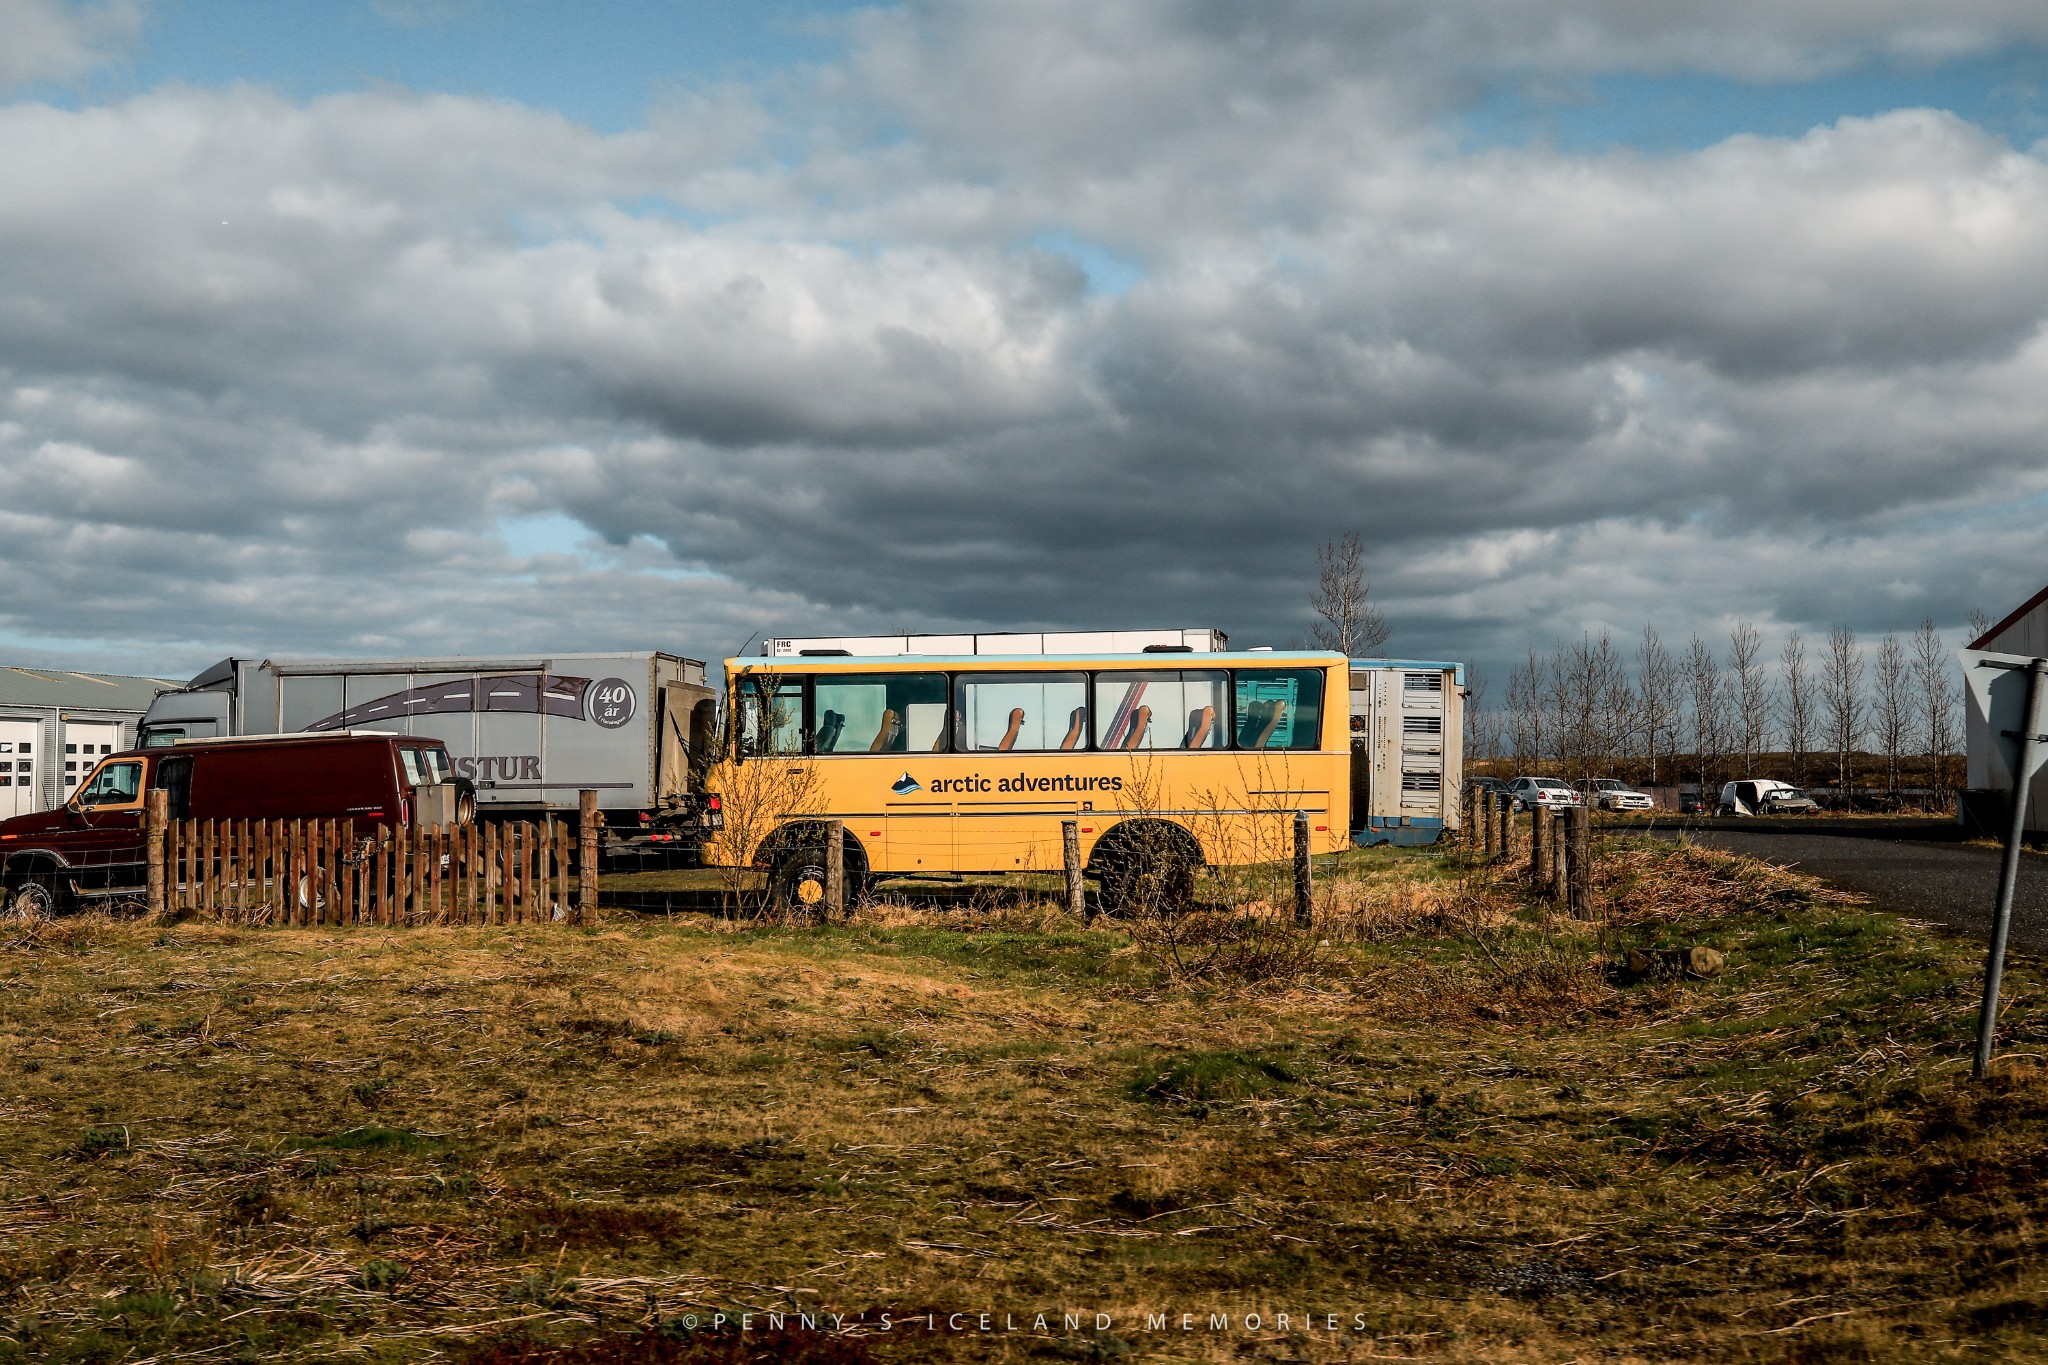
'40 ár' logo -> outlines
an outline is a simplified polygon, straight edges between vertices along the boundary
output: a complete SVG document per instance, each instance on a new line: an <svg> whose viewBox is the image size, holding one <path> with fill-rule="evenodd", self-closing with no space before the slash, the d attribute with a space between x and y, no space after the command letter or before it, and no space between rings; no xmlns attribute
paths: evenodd
<svg viewBox="0 0 2048 1365"><path fill-rule="evenodd" d="M922 790L921 784L916 781L906 770L892 786L892 791L899 795L905 795Z"/></svg>

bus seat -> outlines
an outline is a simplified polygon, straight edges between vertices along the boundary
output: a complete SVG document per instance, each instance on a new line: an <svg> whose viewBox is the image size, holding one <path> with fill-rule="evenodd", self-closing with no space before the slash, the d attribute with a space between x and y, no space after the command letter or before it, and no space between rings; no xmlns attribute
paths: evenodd
<svg viewBox="0 0 2048 1365"><path fill-rule="evenodd" d="M1270 703L1270 710L1250 747L1257 748L1265 747L1281 723L1286 713L1287 702L1280 700L1276 700Z"/></svg>
<svg viewBox="0 0 2048 1365"><path fill-rule="evenodd" d="M1210 705L1189 712L1189 721L1181 747L1189 749L1197 749L1203 747L1207 742L1215 721L1215 708Z"/></svg>
<svg viewBox="0 0 2048 1365"><path fill-rule="evenodd" d="M1242 706L1238 715L1238 725L1237 743L1240 748L1252 747L1253 741L1265 719L1268 703L1254 700Z"/></svg>
<svg viewBox="0 0 2048 1365"><path fill-rule="evenodd" d="M816 741L816 750L821 753L828 753L834 751L843 731L845 720L844 714L828 709L821 718Z"/></svg>
<svg viewBox="0 0 2048 1365"><path fill-rule="evenodd" d="M1129 735L1123 746L1126 750L1136 750L1144 744L1152 713L1149 707L1139 706L1132 715Z"/></svg>
<svg viewBox="0 0 2048 1365"><path fill-rule="evenodd" d="M1008 751L1013 749L1025 718L1025 711L1021 708L1014 708L1010 714L1008 728L996 747L1000 751Z"/></svg>
<svg viewBox="0 0 2048 1365"><path fill-rule="evenodd" d="M896 712L892 709L884 709L877 734L869 748L869 752L876 753L888 751L893 747L900 734L900 725Z"/></svg>
<svg viewBox="0 0 2048 1365"><path fill-rule="evenodd" d="M1079 745L1085 727L1086 715L1086 707L1076 707L1071 713L1069 728L1059 747L1063 750L1073 750Z"/></svg>

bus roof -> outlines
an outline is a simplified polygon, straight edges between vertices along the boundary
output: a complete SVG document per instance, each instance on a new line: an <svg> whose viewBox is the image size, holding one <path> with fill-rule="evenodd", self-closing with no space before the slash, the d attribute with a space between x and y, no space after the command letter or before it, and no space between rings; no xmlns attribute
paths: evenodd
<svg viewBox="0 0 2048 1365"><path fill-rule="evenodd" d="M1354 663L1331 651L1270 651L1107 653L1068 655L864 655L814 654L791 657L743 656L726 660L729 672L781 672L818 670L893 671L935 666L983 671L1027 671L1111 667L1195 670L1234 666L1325 666ZM1433 669L1458 668L1453 664L1409 665ZM1388 661L1369 661L1384 666Z"/></svg>

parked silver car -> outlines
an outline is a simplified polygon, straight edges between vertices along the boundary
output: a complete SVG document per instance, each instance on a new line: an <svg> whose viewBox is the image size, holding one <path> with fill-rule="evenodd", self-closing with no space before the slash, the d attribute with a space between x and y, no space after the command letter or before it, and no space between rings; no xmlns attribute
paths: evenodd
<svg viewBox="0 0 2048 1365"><path fill-rule="evenodd" d="M1581 807L1585 805L1585 797L1560 778L1521 776L1513 780L1509 789L1527 808L1542 807L1556 809Z"/></svg>
<svg viewBox="0 0 2048 1365"><path fill-rule="evenodd" d="M1653 810L1655 803L1651 797L1616 779L1596 779L1591 782L1589 795L1591 803L1601 809L1617 812Z"/></svg>

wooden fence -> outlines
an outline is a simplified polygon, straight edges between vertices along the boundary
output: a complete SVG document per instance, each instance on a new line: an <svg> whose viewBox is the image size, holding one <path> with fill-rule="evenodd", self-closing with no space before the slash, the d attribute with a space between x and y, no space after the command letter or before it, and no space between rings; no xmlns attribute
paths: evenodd
<svg viewBox="0 0 2048 1365"><path fill-rule="evenodd" d="M235 922L310 925L512 924L547 921L594 922L596 906L597 814L592 793L586 794L581 821L554 820L403 828L333 820L151 821L148 841L148 898L152 908Z"/></svg>

